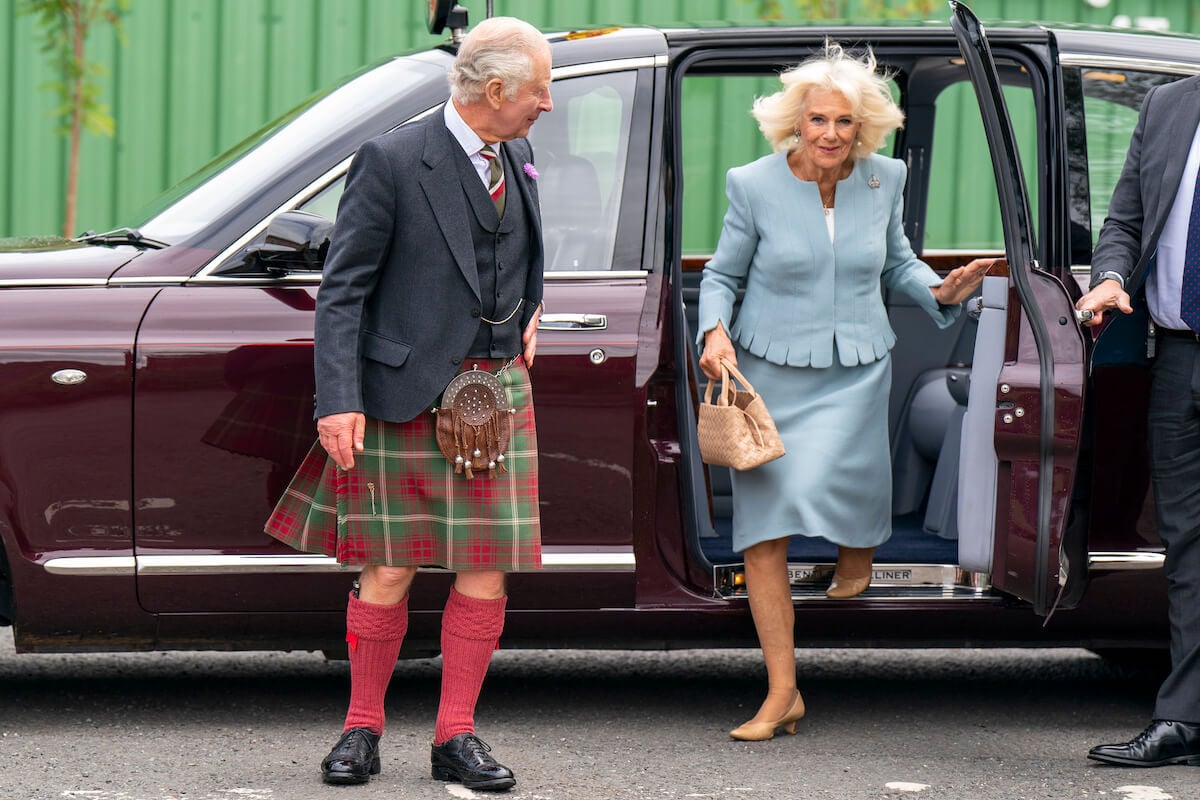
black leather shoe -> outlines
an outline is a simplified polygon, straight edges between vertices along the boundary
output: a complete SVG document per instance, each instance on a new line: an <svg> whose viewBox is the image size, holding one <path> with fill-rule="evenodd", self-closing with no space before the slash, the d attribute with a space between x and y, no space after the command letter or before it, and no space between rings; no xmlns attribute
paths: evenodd
<svg viewBox="0 0 1200 800"><path fill-rule="evenodd" d="M382 769L378 749L380 735L367 728L357 727L345 732L321 764L324 782L328 784L360 784L368 782L371 775L378 775Z"/></svg>
<svg viewBox="0 0 1200 800"><path fill-rule="evenodd" d="M1138 767L1154 767L1174 764L1200 766L1200 725L1168 720L1154 720L1142 733L1132 740L1123 744L1101 745L1089 750L1088 758L1114 765Z"/></svg>
<svg viewBox="0 0 1200 800"><path fill-rule="evenodd" d="M516 783L512 770L498 763L489 755L491 748L474 734L459 734L438 745L431 745L432 778L460 783L466 788L490 791L504 791L513 787Z"/></svg>

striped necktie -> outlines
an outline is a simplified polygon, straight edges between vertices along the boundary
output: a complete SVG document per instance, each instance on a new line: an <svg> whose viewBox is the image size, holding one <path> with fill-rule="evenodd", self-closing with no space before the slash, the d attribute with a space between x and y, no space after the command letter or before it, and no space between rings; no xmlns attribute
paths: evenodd
<svg viewBox="0 0 1200 800"><path fill-rule="evenodd" d="M505 205L505 182L503 169L495 151L490 145L484 145L479 154L488 162L489 176L488 190L492 200L495 205L498 215L503 216Z"/></svg>
<svg viewBox="0 0 1200 800"><path fill-rule="evenodd" d="M1180 308L1181 319L1195 332L1200 333L1200 175L1198 175L1194 192L1187 231Z"/></svg>

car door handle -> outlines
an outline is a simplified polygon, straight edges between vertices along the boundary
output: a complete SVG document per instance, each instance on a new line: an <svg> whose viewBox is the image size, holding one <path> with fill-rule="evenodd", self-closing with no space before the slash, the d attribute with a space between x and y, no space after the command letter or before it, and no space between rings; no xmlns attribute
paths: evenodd
<svg viewBox="0 0 1200 800"><path fill-rule="evenodd" d="M599 314L573 313L557 313L555 314L544 314L540 317L538 329L543 330L567 331L586 330L602 330L607 328L607 315Z"/></svg>

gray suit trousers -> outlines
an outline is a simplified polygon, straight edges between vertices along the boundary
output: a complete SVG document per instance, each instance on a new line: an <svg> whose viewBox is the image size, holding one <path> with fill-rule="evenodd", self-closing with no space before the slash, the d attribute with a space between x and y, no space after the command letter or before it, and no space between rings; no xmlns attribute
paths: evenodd
<svg viewBox="0 0 1200 800"><path fill-rule="evenodd" d="M1159 353L1153 367L1148 421L1153 485L1159 533L1166 547L1165 571L1168 582L1168 593L1172 671L1159 690L1153 718L1200 723L1200 344L1184 339L1163 337L1159 341Z"/></svg>

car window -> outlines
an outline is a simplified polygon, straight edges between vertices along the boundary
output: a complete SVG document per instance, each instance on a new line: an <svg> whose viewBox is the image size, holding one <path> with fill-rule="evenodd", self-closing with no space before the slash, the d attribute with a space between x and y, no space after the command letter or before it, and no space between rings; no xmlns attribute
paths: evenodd
<svg viewBox="0 0 1200 800"><path fill-rule="evenodd" d="M1005 246L999 200L990 153L975 94L971 84L966 80L950 85L938 95L934 120L933 144L930 156L930 184L925 224L924 249L950 249L974 251L1003 250ZM1039 193L1037 116L1035 100L1030 84L1006 84L1003 88L1023 168L1033 222L1037 226Z"/></svg>
<svg viewBox="0 0 1200 800"><path fill-rule="evenodd" d="M1180 76L1153 72L1102 68L1080 70L1084 111L1090 208L1091 242L1094 246L1107 213L1110 200L1121 171L1143 99L1147 91L1154 86L1177 80Z"/></svg>
<svg viewBox="0 0 1200 800"><path fill-rule="evenodd" d="M298 209L322 216L332 221L336 219L338 207L345 185L345 177L344 175L301 204Z"/></svg>
<svg viewBox="0 0 1200 800"><path fill-rule="evenodd" d="M553 84L554 112L542 116L528 135L534 149L545 245L545 268L546 272L612 270L620 203L626 170L636 75L633 70L560 79Z"/></svg>

